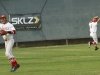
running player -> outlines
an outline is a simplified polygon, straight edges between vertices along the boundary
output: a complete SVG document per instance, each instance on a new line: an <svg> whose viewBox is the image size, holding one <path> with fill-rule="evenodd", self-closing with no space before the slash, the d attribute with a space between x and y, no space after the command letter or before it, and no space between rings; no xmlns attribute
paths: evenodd
<svg viewBox="0 0 100 75"><path fill-rule="evenodd" d="M93 21L89 22L90 33L90 37L92 37L93 41L92 42L88 42L89 47L89 49L91 45L94 44L95 48L95 50L98 50L99 49L97 45L98 44L97 31L97 27L98 23L100 20L100 18L97 16L96 16L91 20Z"/></svg>
<svg viewBox="0 0 100 75"><path fill-rule="evenodd" d="M0 24L0 30L3 30L7 32L7 34L3 35L2 36L5 42L5 50L6 48L5 54L10 61L12 66L11 68L11 72L13 72L17 70L20 66L16 60L12 53L12 48L14 44L13 34L16 34L16 31L14 27L11 23L7 22L6 16L5 15L1 15L0 18L2 24Z"/></svg>

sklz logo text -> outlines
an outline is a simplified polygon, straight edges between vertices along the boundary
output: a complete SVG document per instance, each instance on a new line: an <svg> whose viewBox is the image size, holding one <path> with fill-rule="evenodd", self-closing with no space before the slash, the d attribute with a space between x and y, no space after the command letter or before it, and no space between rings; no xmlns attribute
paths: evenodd
<svg viewBox="0 0 100 75"><path fill-rule="evenodd" d="M11 21L13 25L14 25L18 24L16 25L21 24L35 24L39 22L39 18L37 17L30 17L24 18L26 17L22 17L18 18L20 17L14 17L16 18L11 18Z"/></svg>

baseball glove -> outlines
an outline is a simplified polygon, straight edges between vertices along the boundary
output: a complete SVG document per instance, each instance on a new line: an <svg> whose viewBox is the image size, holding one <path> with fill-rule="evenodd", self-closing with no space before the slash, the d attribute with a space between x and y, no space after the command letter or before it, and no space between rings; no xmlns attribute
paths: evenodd
<svg viewBox="0 0 100 75"><path fill-rule="evenodd" d="M0 30L0 35L6 35L8 33L4 30Z"/></svg>

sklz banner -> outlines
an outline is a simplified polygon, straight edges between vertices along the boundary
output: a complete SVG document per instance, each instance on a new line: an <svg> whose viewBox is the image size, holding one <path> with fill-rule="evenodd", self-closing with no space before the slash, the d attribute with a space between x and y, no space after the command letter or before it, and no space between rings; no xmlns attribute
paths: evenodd
<svg viewBox="0 0 100 75"><path fill-rule="evenodd" d="M41 29L41 18L40 13L36 13L32 14L11 14L9 15L9 19L10 23L12 23L17 30L28 30L37 29Z"/></svg>

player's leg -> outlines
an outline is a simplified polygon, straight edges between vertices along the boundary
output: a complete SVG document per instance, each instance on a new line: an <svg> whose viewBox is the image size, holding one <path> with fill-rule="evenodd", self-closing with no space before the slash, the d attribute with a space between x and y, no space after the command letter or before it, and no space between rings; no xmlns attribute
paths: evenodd
<svg viewBox="0 0 100 75"><path fill-rule="evenodd" d="M94 42L95 50L98 50L99 49L97 45L98 43L98 39L96 34L94 34L93 38Z"/></svg>
<svg viewBox="0 0 100 75"><path fill-rule="evenodd" d="M94 41L90 43L94 44L95 48L95 50L98 50L99 49L97 45L98 44L98 40L97 35L95 32L92 36L93 40Z"/></svg>
<svg viewBox="0 0 100 75"><path fill-rule="evenodd" d="M95 33L90 33L90 37L92 37L93 41L91 41L88 43L89 47L90 47L93 43L95 47L95 51L96 50L100 49L97 47L98 41L97 34Z"/></svg>
<svg viewBox="0 0 100 75"><path fill-rule="evenodd" d="M5 43L6 52L5 53L8 58L8 59L15 56L12 55L12 49L14 42L10 40L8 41L6 42L8 43Z"/></svg>
<svg viewBox="0 0 100 75"><path fill-rule="evenodd" d="M9 60L11 57L14 57L11 52L11 50L12 50L10 46L12 44L6 43L7 44L5 48L6 48L5 54Z"/></svg>
<svg viewBox="0 0 100 75"><path fill-rule="evenodd" d="M91 45L95 43L93 41L89 41L88 44L89 49ZM90 33L90 37L93 38L93 33Z"/></svg>
<svg viewBox="0 0 100 75"><path fill-rule="evenodd" d="M7 41L5 41L5 50L7 46Z"/></svg>
<svg viewBox="0 0 100 75"><path fill-rule="evenodd" d="M13 40L9 40L6 47L6 52L5 53L9 60L10 60L12 67L11 72L14 72L18 67L19 69L19 65L16 60L12 53L12 48L14 44L14 40L12 39Z"/></svg>

